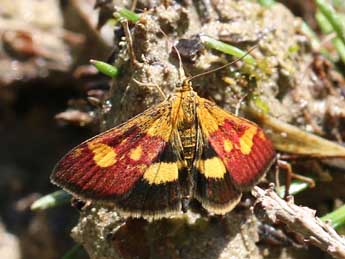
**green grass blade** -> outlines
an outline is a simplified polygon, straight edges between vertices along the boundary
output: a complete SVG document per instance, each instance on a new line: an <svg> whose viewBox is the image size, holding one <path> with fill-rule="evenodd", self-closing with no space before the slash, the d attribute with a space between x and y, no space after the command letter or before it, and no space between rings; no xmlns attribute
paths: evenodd
<svg viewBox="0 0 345 259"><path fill-rule="evenodd" d="M315 18L323 34L329 34L333 32L334 32L333 28L329 21L328 20L323 14L320 10L318 10L315 15Z"/></svg>
<svg viewBox="0 0 345 259"><path fill-rule="evenodd" d="M344 205L332 212L327 214L320 218L324 221L329 221L332 227L336 229L344 225L345 221L345 205Z"/></svg>
<svg viewBox="0 0 345 259"><path fill-rule="evenodd" d="M334 45L337 51L342 62L345 64L345 44L340 40L342 39L336 38L332 40L332 42Z"/></svg>
<svg viewBox="0 0 345 259"><path fill-rule="evenodd" d="M329 21L328 20L324 15L322 12L318 11L315 16L318 24L321 30L324 34L329 34L333 32L334 32L333 28ZM345 64L345 45L343 41L338 37L332 39L332 43L337 51L338 54L342 62Z"/></svg>
<svg viewBox="0 0 345 259"><path fill-rule="evenodd" d="M130 21L134 23L138 21L140 18L140 16L134 12L129 10L125 8L120 9L117 13L122 17L125 18Z"/></svg>
<svg viewBox="0 0 345 259"><path fill-rule="evenodd" d="M308 188L308 183L296 180L291 183L289 190L289 194L291 195L295 195L303 191ZM285 186L280 186L277 190L278 195L283 198L285 194Z"/></svg>
<svg viewBox="0 0 345 259"><path fill-rule="evenodd" d="M90 62L97 70L105 75L109 76L109 77L113 78L119 75L119 71L116 67L104 62L96 60L90 60Z"/></svg>
<svg viewBox="0 0 345 259"><path fill-rule="evenodd" d="M326 18L333 28L337 35L342 41L345 45L345 25L343 21L339 15L338 15L333 7L327 1L323 0L316 0L316 2L321 12Z"/></svg>
<svg viewBox="0 0 345 259"><path fill-rule="evenodd" d="M320 49L320 41L317 35L309 26L306 22L303 22L301 26L301 29L305 35L306 35L310 38L311 42L312 48L317 50Z"/></svg>
<svg viewBox="0 0 345 259"><path fill-rule="evenodd" d="M42 210L46 210L46 209L62 205L69 203L72 196L66 192L62 190L60 190L44 196L35 201L31 206L31 210L36 211Z"/></svg>
<svg viewBox="0 0 345 259"><path fill-rule="evenodd" d="M66 253L62 258L63 259L78 259L85 258L85 255L82 255L83 251L83 249L81 245L77 244L75 245L68 251Z"/></svg>
<svg viewBox="0 0 345 259"><path fill-rule="evenodd" d="M240 49L234 46L227 44L223 42L204 35L202 35L201 38L202 43L207 47L214 49L233 56L240 58L247 54L247 52L243 51ZM249 54L243 58L243 61L251 65L256 65L256 60Z"/></svg>

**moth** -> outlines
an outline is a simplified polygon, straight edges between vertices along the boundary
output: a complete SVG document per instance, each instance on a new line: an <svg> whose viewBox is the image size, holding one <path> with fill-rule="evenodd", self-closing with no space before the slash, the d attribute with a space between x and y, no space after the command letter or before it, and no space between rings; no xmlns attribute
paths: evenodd
<svg viewBox="0 0 345 259"><path fill-rule="evenodd" d="M189 78L183 80L181 86L176 88L176 92L165 100L124 123L89 139L73 149L58 162L51 177L52 182L79 198L108 204L115 207L122 215L132 217L157 218L173 215L181 211L184 203L193 199L197 199L208 212L216 214L224 214L232 210L240 200L242 192L250 190L264 174L274 161L275 152L271 142L260 128L252 122L225 111L209 100L199 97L192 87Z"/></svg>

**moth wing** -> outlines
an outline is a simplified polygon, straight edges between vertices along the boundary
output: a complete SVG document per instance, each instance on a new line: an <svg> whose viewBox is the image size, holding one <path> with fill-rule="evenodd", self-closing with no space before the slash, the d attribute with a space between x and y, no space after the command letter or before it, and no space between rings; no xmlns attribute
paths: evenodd
<svg viewBox="0 0 345 259"><path fill-rule="evenodd" d="M199 98L197 111L197 115L204 141L209 145L210 149L205 149L204 152L210 152L210 154L202 154L206 157L213 157L212 150L216 154L223 163L227 171L230 176L231 182L235 188L241 191L250 189L264 174L275 160L275 152L272 143L265 135L262 129L255 124L243 118L238 117L222 109L215 104L203 98Z"/></svg>
<svg viewBox="0 0 345 259"><path fill-rule="evenodd" d="M177 154L173 152L173 148L170 142L172 133L171 112L172 107L171 102L166 101L149 109L121 125L100 134L84 142L73 149L58 162L51 176L51 181L67 191L81 198L101 201L112 204L125 214L133 216L155 215L160 211L169 212L179 208L180 199L178 181L178 168L177 163L165 161L175 161L179 159ZM160 197L148 197L147 193L149 189L159 190Z"/></svg>
<svg viewBox="0 0 345 259"><path fill-rule="evenodd" d="M235 188L231 178L223 162L214 151L205 135L199 127L198 131L196 157L194 163L193 173L194 181L194 188L193 195L202 205L207 210L216 214L224 214L232 210L238 203L242 195L240 191Z"/></svg>

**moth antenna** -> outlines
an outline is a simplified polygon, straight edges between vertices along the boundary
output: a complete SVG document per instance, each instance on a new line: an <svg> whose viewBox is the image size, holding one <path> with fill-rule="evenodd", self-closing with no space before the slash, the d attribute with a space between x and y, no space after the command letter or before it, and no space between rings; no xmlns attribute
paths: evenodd
<svg viewBox="0 0 345 259"><path fill-rule="evenodd" d="M199 77L209 74L210 74L223 69L232 65L242 60L247 56L255 49L258 47L258 44L256 44L248 50L245 54L231 62L214 69L198 74L187 78L188 81L192 80Z"/></svg>
<svg viewBox="0 0 345 259"><path fill-rule="evenodd" d="M177 54L179 62L179 66L178 71L180 80L183 81L185 78L186 80L185 72L184 70L181 56L178 50L174 44L172 44L172 46ZM168 41L168 37L166 33L160 28L159 30L160 30L163 35L167 38L167 42Z"/></svg>
<svg viewBox="0 0 345 259"><path fill-rule="evenodd" d="M185 73L184 70L182 61L181 56L178 50L174 44L173 47L175 51L177 54L179 62L179 66L178 70L180 79L181 81L185 79L186 79Z"/></svg>

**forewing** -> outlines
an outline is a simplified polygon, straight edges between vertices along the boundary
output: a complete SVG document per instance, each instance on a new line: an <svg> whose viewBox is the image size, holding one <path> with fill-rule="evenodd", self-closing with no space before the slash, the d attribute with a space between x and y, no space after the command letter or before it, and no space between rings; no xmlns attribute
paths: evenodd
<svg viewBox="0 0 345 259"><path fill-rule="evenodd" d="M93 200L113 202L115 206L131 215L153 214L157 211L166 211L173 210L179 206L178 170L177 163L168 163L163 160L179 160L172 150L170 142L172 132L171 117L171 103L167 101L150 109L119 126L98 135L84 142L72 150L57 164L51 177L53 182L79 197ZM163 188L166 192L164 197L153 197L162 201L158 202L148 200L147 192L151 188ZM158 192L163 195L162 189Z"/></svg>
<svg viewBox="0 0 345 259"><path fill-rule="evenodd" d="M231 178L233 185L239 190L247 190L252 187L271 165L275 158L275 152L272 143L265 135L263 131L255 124L245 119L238 117L227 112L222 109L215 104L203 98L199 98L197 113L198 119L204 139L208 141L209 145L222 161Z"/></svg>

